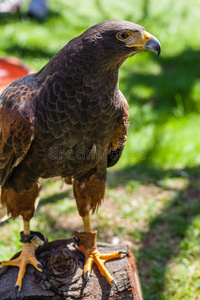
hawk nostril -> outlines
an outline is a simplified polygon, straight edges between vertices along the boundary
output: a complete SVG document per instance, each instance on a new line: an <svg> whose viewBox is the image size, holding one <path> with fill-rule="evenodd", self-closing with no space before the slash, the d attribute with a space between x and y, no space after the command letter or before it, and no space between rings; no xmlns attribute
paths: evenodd
<svg viewBox="0 0 200 300"><path fill-rule="evenodd" d="M146 32L144 33L144 37L147 42L151 39L151 35Z"/></svg>

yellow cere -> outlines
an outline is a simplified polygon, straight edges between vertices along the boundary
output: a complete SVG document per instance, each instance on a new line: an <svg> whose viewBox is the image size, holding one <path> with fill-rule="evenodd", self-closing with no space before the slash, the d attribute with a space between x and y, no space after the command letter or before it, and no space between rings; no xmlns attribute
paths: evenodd
<svg viewBox="0 0 200 300"><path fill-rule="evenodd" d="M145 50L145 44L150 40L152 36L147 32L146 31L142 33L138 32L136 32L132 33L131 37L126 44L127 47L136 47L141 50Z"/></svg>

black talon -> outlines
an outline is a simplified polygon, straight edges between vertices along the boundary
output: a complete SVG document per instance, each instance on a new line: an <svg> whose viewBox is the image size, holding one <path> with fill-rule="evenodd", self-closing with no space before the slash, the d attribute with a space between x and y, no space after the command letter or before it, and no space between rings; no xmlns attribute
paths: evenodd
<svg viewBox="0 0 200 300"><path fill-rule="evenodd" d="M16 300L18 298L19 294L19 285L16 285L15 288L15 294Z"/></svg>
<svg viewBox="0 0 200 300"><path fill-rule="evenodd" d="M88 271L90 270L86 271L86 278L83 286L83 290L85 288L88 282L90 275L90 271Z"/></svg>
<svg viewBox="0 0 200 300"><path fill-rule="evenodd" d="M48 273L44 267L40 264L37 264L37 267L41 269L47 276L48 274Z"/></svg>
<svg viewBox="0 0 200 300"><path fill-rule="evenodd" d="M114 279L110 282L114 284L117 291L118 293L119 291L119 289L117 284L115 280Z"/></svg>
<svg viewBox="0 0 200 300"><path fill-rule="evenodd" d="M78 237L74 236L73 235L74 243L79 244L80 240Z"/></svg>
<svg viewBox="0 0 200 300"><path fill-rule="evenodd" d="M120 251L117 253L122 254L126 254L124 255L129 256L127 251Z"/></svg>

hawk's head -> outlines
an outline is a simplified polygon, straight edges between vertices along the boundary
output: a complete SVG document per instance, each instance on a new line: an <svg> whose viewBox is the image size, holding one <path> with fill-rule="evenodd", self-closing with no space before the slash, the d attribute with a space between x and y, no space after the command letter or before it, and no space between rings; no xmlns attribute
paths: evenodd
<svg viewBox="0 0 200 300"><path fill-rule="evenodd" d="M108 20L93 26L83 33L81 36L85 43L95 44L100 54L105 54L108 58L115 57L115 58L120 57L123 61L128 57L132 56L142 50L156 51L159 55L161 51L161 46L158 40L153 36L149 33L141 26L131 22L119 20Z"/></svg>

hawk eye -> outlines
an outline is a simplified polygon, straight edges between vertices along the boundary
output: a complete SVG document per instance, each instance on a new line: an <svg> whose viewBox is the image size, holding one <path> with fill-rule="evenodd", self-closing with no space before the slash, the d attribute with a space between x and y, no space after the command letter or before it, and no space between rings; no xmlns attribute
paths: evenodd
<svg viewBox="0 0 200 300"><path fill-rule="evenodd" d="M120 40L124 40L129 39L127 38L131 35L129 33L125 32L121 32L117 33L117 38Z"/></svg>

